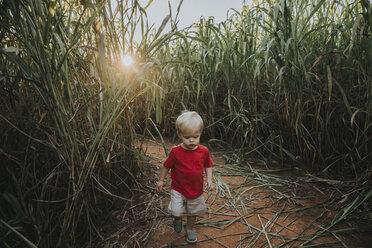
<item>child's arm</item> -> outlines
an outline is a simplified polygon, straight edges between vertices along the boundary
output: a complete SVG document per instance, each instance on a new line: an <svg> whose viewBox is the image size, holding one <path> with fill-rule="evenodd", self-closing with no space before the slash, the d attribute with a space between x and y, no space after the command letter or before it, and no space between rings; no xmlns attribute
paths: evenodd
<svg viewBox="0 0 372 248"><path fill-rule="evenodd" d="M164 180L170 169L171 168L168 168L164 166L163 166L160 173L159 180L157 183L157 191L160 192L162 191L164 183Z"/></svg>
<svg viewBox="0 0 372 248"><path fill-rule="evenodd" d="M214 186L213 188L212 175L212 167L207 168L205 169L206 173L207 187L207 191L209 191L213 190Z"/></svg>

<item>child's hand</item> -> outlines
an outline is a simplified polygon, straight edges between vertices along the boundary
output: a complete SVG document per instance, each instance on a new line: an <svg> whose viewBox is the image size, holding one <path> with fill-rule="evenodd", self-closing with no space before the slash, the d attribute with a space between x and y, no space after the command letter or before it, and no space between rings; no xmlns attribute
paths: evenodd
<svg viewBox="0 0 372 248"><path fill-rule="evenodd" d="M160 193L162 191L164 183L164 181L158 181L157 184L157 191Z"/></svg>
<svg viewBox="0 0 372 248"><path fill-rule="evenodd" d="M212 191L214 188L213 183L211 179L208 179L206 184L207 188L207 191Z"/></svg>

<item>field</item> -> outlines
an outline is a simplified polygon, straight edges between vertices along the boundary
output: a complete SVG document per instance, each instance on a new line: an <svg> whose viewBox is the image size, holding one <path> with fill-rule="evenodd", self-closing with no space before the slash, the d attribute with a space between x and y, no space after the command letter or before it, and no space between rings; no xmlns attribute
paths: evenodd
<svg viewBox="0 0 372 248"><path fill-rule="evenodd" d="M131 247L144 247L158 230L157 209L163 208L154 191L157 170L143 140L157 140L164 151L177 142L174 124L175 118L185 109L198 111L203 118L205 126L201 142L217 153L221 163L215 173L216 197L233 202L229 207L251 207L241 193L262 187L277 209L262 205L264 210L249 212L257 222L249 242L241 239L241 247L291 247L299 245L306 247L366 247L372 232L371 220L372 198L372 5L368 0L350 1L259 0L241 10L231 11L227 19L220 23L203 18L188 28L180 30L177 26L178 13L183 10L181 0L176 13L169 13L159 27L150 26L146 17L147 6L141 6L136 0L51 0L1 0L0 5L0 187L0 243L2 247ZM311 214L320 221L305 230L298 228L296 241L286 239L279 228L288 229L282 218L285 213L289 222L299 204L305 209L320 205ZM226 216L204 218L198 227L245 225L243 221L247 216L226 209ZM131 66L124 66L123 55L130 55L133 60ZM270 215L264 208L277 211L277 215ZM133 39L136 31L142 35L140 40ZM164 32L165 25L171 25L171 31ZM234 174L232 181L223 174ZM232 196L226 197L230 186ZM307 189L311 197L305 200Z"/></svg>

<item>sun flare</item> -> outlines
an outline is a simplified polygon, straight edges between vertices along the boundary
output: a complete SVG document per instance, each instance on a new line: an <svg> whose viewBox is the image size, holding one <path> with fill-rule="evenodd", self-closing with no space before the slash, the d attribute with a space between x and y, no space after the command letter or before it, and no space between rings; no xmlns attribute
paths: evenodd
<svg viewBox="0 0 372 248"><path fill-rule="evenodd" d="M131 55L126 54L126 56L125 54L122 58L122 62L124 66L129 66L133 63L133 59Z"/></svg>

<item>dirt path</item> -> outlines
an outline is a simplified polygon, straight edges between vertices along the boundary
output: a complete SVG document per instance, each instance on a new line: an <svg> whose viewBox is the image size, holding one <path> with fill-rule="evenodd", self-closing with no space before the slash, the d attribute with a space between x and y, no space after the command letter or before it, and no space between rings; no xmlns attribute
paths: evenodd
<svg viewBox="0 0 372 248"><path fill-rule="evenodd" d="M171 217L167 213L167 208L169 201L169 192L170 176L167 177L167 183L165 192L159 195L156 217L149 227L152 230L145 244L145 248L174 247L201 247L205 248L230 247L293 247L311 245L318 247L369 247L366 243L351 235L346 238L341 234L329 232L323 228L332 221L335 214L327 204L332 196L332 192L308 182L298 184L298 176L295 181L286 170L271 170L259 171L259 161L253 162L244 161L244 165L240 164L238 158L227 163L221 155L211 151L212 157L215 164L214 168L214 175L215 191L208 193L204 193L208 209L208 213L198 219L195 228L197 232L198 242L192 245L186 243L183 230L181 234L176 234L173 230ZM144 148L152 163L160 168L162 162L165 158L163 146L159 141L148 141L144 143ZM343 225L342 228L349 228L349 225ZM173 145L167 142L169 148Z"/></svg>

